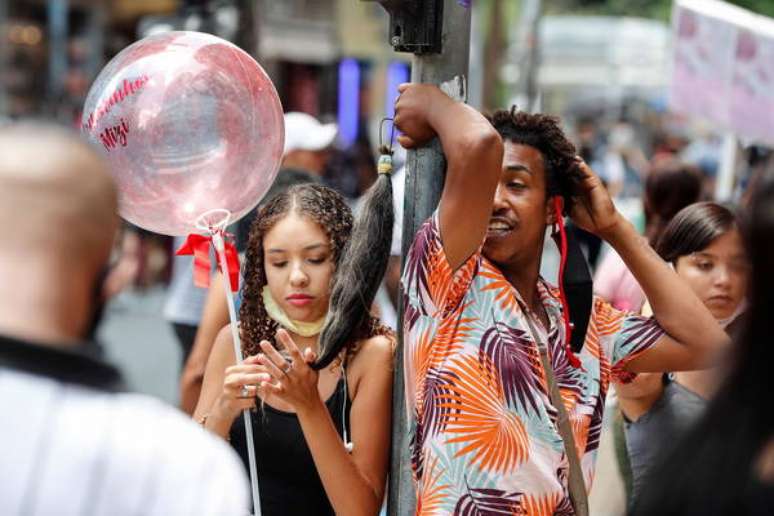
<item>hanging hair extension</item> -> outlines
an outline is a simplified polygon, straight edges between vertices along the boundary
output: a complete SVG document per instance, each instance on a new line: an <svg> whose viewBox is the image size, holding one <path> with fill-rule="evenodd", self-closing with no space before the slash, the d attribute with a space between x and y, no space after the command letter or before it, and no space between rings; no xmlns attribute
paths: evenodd
<svg viewBox="0 0 774 516"><path fill-rule="evenodd" d="M320 336L320 355L313 367L318 370L326 367L339 353L343 347L357 335L357 331L370 316L370 309L387 267L391 246L394 218L391 176L391 154L388 149L382 147L377 180L366 193L356 217L350 239L343 251L333 281L329 313Z"/></svg>

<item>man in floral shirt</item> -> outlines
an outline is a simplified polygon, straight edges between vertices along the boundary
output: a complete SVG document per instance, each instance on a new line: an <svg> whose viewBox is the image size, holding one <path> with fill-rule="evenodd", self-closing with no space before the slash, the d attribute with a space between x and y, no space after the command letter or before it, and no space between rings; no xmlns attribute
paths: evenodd
<svg viewBox="0 0 774 516"><path fill-rule="evenodd" d="M498 111L490 122L473 109L450 99L431 85L403 85L396 107L396 125L402 130L401 145L415 147L438 135L448 162L446 182L438 209L416 234L404 271L405 309L404 331L407 403L413 432L411 455L417 491L418 514L575 514L568 488L569 465L535 338L545 343L565 410L568 414L586 488L591 486L606 394L611 380L639 371L681 370L702 367L728 340L704 306L619 214L601 182L581 160L553 117ZM595 298L578 368L573 366L566 345L559 292L538 275L546 227L555 224L554 198L558 196L576 225L603 238L619 253L644 289L655 312L652 319L621 312Z"/></svg>

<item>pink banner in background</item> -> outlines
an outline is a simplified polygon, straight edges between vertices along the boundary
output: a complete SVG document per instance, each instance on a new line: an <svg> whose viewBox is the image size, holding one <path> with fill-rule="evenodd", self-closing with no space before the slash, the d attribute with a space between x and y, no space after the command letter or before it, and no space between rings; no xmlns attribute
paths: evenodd
<svg viewBox="0 0 774 516"><path fill-rule="evenodd" d="M730 98L730 124L736 133L746 138L769 143L774 142L774 33L767 35L743 29L739 33L736 45L736 56Z"/></svg>
<svg viewBox="0 0 774 516"><path fill-rule="evenodd" d="M676 0L673 16L673 70L670 91L670 106L674 111L706 120L726 131L732 132L740 139L759 143L774 144L774 19L758 15L728 3L715 0Z"/></svg>
<svg viewBox="0 0 774 516"><path fill-rule="evenodd" d="M730 123L728 102L734 65L735 42L737 38L737 28L730 23L678 6L675 15L674 62L670 95L670 105L677 111L707 119L725 127Z"/></svg>

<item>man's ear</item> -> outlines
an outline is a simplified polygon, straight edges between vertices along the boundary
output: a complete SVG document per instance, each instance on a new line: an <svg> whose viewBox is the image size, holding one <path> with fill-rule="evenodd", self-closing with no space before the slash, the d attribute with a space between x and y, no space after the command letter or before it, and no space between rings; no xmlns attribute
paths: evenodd
<svg viewBox="0 0 774 516"><path fill-rule="evenodd" d="M561 214L564 210L564 200L562 196L557 195L549 198L546 204L546 224L550 226L556 224L558 215L561 216ZM557 214L557 208L560 213Z"/></svg>

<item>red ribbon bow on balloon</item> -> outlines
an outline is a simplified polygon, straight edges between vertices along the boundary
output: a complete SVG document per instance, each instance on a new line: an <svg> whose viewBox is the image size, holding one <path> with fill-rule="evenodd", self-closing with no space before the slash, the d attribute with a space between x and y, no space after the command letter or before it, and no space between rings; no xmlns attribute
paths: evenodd
<svg viewBox="0 0 774 516"><path fill-rule="evenodd" d="M194 285L201 288L209 288L211 267L210 254L210 246L212 243L212 236L208 236L197 234L189 234L184 244L177 250L175 254L180 256L185 255L194 255ZM230 284L232 292L238 291L239 285L239 261L237 251L235 245L225 238L232 236L222 232L224 242L225 254L228 269Z"/></svg>

